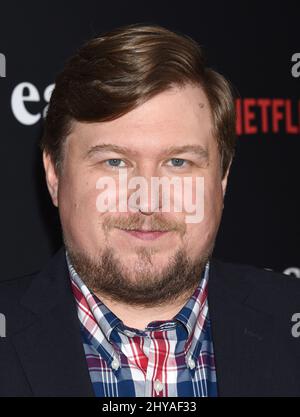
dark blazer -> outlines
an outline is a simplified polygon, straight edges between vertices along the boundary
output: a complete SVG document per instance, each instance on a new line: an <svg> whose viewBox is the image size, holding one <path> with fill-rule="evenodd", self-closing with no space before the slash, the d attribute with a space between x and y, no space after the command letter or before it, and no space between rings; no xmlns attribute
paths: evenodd
<svg viewBox="0 0 300 417"><path fill-rule="evenodd" d="M208 296L215 356L219 396L300 396L300 338L292 337L292 315L300 311L300 280L298 279L248 266L225 263L212 258L210 271ZM41 272L0 282L0 312L6 315L6 337L0 338L0 396L93 396L93 388L90 380L83 349L74 299L71 289L63 246Z"/></svg>

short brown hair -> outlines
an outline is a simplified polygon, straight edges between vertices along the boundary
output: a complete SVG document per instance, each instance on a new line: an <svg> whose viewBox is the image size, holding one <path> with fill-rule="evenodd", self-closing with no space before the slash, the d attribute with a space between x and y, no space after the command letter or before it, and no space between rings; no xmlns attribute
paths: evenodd
<svg viewBox="0 0 300 417"><path fill-rule="evenodd" d="M231 85L223 76L210 68L206 67L202 49L198 43L188 36L167 29L157 25L132 24L118 28L86 42L66 63L63 69L56 78L44 125L44 130L41 141L41 148L51 156L57 170L59 170L63 157L62 146L72 127L72 121L91 122L109 121L120 117L154 96L176 85L196 84L202 87L210 103L213 119L213 133L217 140L222 162L222 172L224 176L234 155L236 139L235 126L235 108Z"/></svg>

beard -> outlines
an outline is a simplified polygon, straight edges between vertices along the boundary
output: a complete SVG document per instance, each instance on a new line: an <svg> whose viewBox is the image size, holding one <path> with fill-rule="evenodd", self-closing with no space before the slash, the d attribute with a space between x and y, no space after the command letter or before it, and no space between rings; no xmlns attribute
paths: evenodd
<svg viewBox="0 0 300 417"><path fill-rule="evenodd" d="M142 247L136 247L137 260L132 267L128 267L125 260L123 263L118 257L112 247L106 246L98 256L93 257L81 250L77 250L64 239L69 258L75 270L85 285L97 295L101 300L101 295L108 298L113 301L120 302L128 305L142 307L151 307L165 305L177 301L187 301L200 283L202 273L211 255L212 250L200 257L197 261L193 261L188 257L185 249L181 248L176 251L174 255L169 257L167 264L162 268L156 267L153 264L152 256L154 252L148 248Z"/></svg>
<svg viewBox="0 0 300 417"><path fill-rule="evenodd" d="M109 241L109 232L116 227L127 230L140 230L147 220L150 230L167 231L174 231L182 237L186 232L186 225L165 217L160 213L153 213L147 219L139 213L133 213L129 216L114 217L110 216L105 218L102 223L102 229L105 236L105 243L99 253L93 256L77 246L63 234L64 243L73 267L85 285L99 297L106 297L113 301L139 307L150 307L168 305L173 302L182 302L188 300L201 281L201 275L211 255L214 245L214 240L204 254L203 252L196 261L190 259L184 247L178 248L173 255L169 257L163 268L153 262L154 255L159 252L158 248L138 245L132 249L136 257L135 262L120 259L116 250Z"/></svg>

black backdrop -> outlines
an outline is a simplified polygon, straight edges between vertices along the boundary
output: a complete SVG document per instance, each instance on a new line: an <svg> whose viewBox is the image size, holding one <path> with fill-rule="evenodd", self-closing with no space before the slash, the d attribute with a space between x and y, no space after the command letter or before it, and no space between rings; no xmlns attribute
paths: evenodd
<svg viewBox="0 0 300 417"><path fill-rule="evenodd" d="M300 3L288 1L233 2L225 1L114 1L43 1L11 1L2 3L0 11L0 113L1 162L0 167L1 189L0 219L1 223L1 280L39 269L61 244L57 211L52 206L45 186L40 153L37 145L42 129L43 113L49 99L55 75L62 67L66 58L87 39L117 26L137 22L156 23L192 36L204 47L210 65L231 80L239 94L237 105L239 116L237 122L238 142L237 153L230 175L223 218L214 254L224 260L250 264L300 276L300 228L299 224L300 198L299 192L300 120Z"/></svg>

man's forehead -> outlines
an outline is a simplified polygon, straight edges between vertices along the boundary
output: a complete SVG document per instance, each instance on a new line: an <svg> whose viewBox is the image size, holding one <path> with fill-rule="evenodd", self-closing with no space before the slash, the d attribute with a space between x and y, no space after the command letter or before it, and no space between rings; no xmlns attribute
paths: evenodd
<svg viewBox="0 0 300 417"><path fill-rule="evenodd" d="M168 135L152 135L141 132L139 135L132 134L124 135L120 133L119 135L105 135L101 134L89 136L84 135L79 138L75 132L69 139L72 143L70 147L77 148L84 158L90 158L94 156L109 155L115 154L122 155L129 157L165 157L182 154L187 154L206 159L208 159L210 149L215 140L211 131L204 134L203 132L198 135L194 134L184 135L186 134Z"/></svg>

